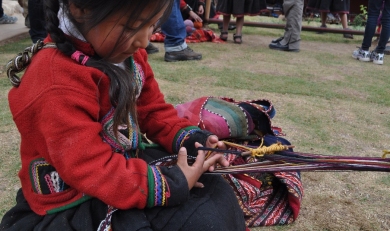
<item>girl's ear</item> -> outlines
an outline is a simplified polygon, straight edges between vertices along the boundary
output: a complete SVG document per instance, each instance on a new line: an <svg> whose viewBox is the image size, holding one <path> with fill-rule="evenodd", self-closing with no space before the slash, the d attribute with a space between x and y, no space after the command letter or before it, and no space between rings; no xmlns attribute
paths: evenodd
<svg viewBox="0 0 390 231"><path fill-rule="evenodd" d="M78 23L83 23L85 18L85 15L88 13L87 10L76 7L73 3L70 3L69 5L69 9L70 13Z"/></svg>

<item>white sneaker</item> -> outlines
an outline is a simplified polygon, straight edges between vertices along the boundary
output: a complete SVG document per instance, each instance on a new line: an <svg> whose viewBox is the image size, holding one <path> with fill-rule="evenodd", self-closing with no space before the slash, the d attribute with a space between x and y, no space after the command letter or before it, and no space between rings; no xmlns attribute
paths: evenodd
<svg viewBox="0 0 390 231"><path fill-rule="evenodd" d="M382 65L383 63L384 57L384 53L377 53L376 51L372 51L371 54L370 59L374 62L372 63Z"/></svg>
<svg viewBox="0 0 390 231"><path fill-rule="evenodd" d="M352 57L361 61L367 62L371 61L370 59L371 53L368 51L363 50L360 48L356 50L355 50L352 55Z"/></svg>

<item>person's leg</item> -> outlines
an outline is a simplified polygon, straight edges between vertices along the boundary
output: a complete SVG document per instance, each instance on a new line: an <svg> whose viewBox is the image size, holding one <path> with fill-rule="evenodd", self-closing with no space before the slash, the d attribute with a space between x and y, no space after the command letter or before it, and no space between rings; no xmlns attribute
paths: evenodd
<svg viewBox="0 0 390 231"><path fill-rule="evenodd" d="M175 0L171 13L169 17L166 22L161 25L161 29L164 35L166 36L164 40L164 45L166 52L179 51L184 49L187 48L187 44L185 42L186 32L184 22L181 15L180 8L180 0Z"/></svg>
<svg viewBox="0 0 390 231"><path fill-rule="evenodd" d="M0 18L3 17L4 13L4 11L2 5L2 0L0 0Z"/></svg>
<svg viewBox="0 0 390 231"><path fill-rule="evenodd" d="M382 17L381 19L382 29L377 47L376 48L372 53L371 56L373 63L378 64L383 64L384 56L384 52L386 48L386 45L389 39L390 35L390 0L386 0L385 3L384 8L382 11Z"/></svg>
<svg viewBox="0 0 390 231"><path fill-rule="evenodd" d="M171 207L155 207L144 210L146 217L149 221L153 230L165 230L169 231L174 230L197 231L199 230L232 231L241 231L246 230L244 215L232 188L225 179L220 176L214 175L204 175L198 180L204 184L205 188L193 188L190 192L190 197L188 201L177 206Z"/></svg>
<svg viewBox="0 0 390 231"><path fill-rule="evenodd" d="M322 11L320 11L320 13L321 23L320 28L327 28L326 24L328 12ZM322 34L326 32L320 31L318 31L317 34Z"/></svg>
<svg viewBox="0 0 390 231"><path fill-rule="evenodd" d="M41 0L28 0L28 7L30 24L30 28L29 32L31 40L35 43L39 40L43 40L47 35L47 33L45 27L45 19L43 7L43 1Z"/></svg>
<svg viewBox="0 0 390 231"><path fill-rule="evenodd" d="M345 13L339 13L341 21L341 22L343 29L349 28L348 27L348 21L347 14Z"/></svg>
<svg viewBox="0 0 390 231"><path fill-rule="evenodd" d="M242 30L244 22L244 16L240 17L237 17L236 20L236 33L237 35L241 35L242 34Z"/></svg>
<svg viewBox="0 0 390 231"><path fill-rule="evenodd" d="M220 39L224 41L227 41L228 37L228 28L231 16L232 15L223 15L223 21L221 29Z"/></svg>
<svg viewBox="0 0 390 231"><path fill-rule="evenodd" d="M377 24L377 20L380 14L380 10L382 3L382 1L374 0L369 0L368 5L368 15L366 23L364 36L363 41L361 47L356 50L352 52L352 57L361 61L367 62L372 60L372 55L369 51L370 46L371 48L372 40L373 36L374 36Z"/></svg>
<svg viewBox="0 0 390 231"><path fill-rule="evenodd" d="M183 19L180 10L180 0L175 0L170 16L164 24L162 24L161 29L163 33L166 36L164 40L165 56L165 61L175 61L194 60L198 60L202 58L201 54L193 52L187 45L185 41L186 35L186 31Z"/></svg>
<svg viewBox="0 0 390 231"><path fill-rule="evenodd" d="M382 12L382 16L381 20L382 28L378 44L375 50L379 53L384 53L385 48L390 36L390 0L386 0L384 8Z"/></svg>
<svg viewBox="0 0 390 231"><path fill-rule="evenodd" d="M236 34L235 32L233 39L234 37L234 42L238 44L241 44L242 42L242 30L244 22L244 16L240 17L237 17L236 20Z"/></svg>
<svg viewBox="0 0 390 231"><path fill-rule="evenodd" d="M327 16L328 12L321 11L320 13L321 17L321 27L325 27L326 29L326 24Z"/></svg>
<svg viewBox="0 0 390 231"><path fill-rule="evenodd" d="M299 51L300 47L300 40L301 40L300 36L302 25L302 16L303 12L304 0L285 0L283 4L283 9L285 13L286 19L286 23L285 32L282 40L277 43L272 43L268 46L272 49L275 49L287 51Z"/></svg>
<svg viewBox="0 0 390 231"><path fill-rule="evenodd" d="M299 51L301 38L300 37L302 25L302 17L304 4L304 0L293 0L292 6L290 10L291 12L291 16L289 22L289 30L285 32L284 38L281 42L281 44L285 44L288 40L288 44L289 50L295 51Z"/></svg>
<svg viewBox="0 0 390 231"><path fill-rule="evenodd" d="M371 46L373 36L374 36L377 24L377 20L380 14L380 10L382 3L382 1L374 0L369 0L368 5L368 15L366 23L364 36L361 48L366 51L368 51Z"/></svg>
<svg viewBox="0 0 390 231"><path fill-rule="evenodd" d="M231 18L231 15L223 15L223 21L222 30L223 32L227 32L228 30L229 23Z"/></svg>
<svg viewBox="0 0 390 231"><path fill-rule="evenodd" d="M341 22L343 29L347 30L351 30L348 27L348 17L347 13L339 13L341 21ZM343 36L344 38L353 39L353 35L349 33L344 33Z"/></svg>

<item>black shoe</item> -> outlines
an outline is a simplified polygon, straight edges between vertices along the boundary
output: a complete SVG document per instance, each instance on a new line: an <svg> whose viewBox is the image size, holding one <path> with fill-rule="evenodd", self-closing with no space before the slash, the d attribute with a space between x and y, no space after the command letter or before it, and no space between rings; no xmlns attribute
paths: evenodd
<svg viewBox="0 0 390 231"><path fill-rule="evenodd" d="M193 50L188 47L185 49L180 51L168 52L165 53L165 58L164 56L165 61L170 62L181 61L194 60L198 60L202 59L202 55L199 53L194 52Z"/></svg>
<svg viewBox="0 0 390 231"><path fill-rule="evenodd" d="M277 43L284 39L284 36L282 36L278 38L271 41L271 43Z"/></svg>
<svg viewBox="0 0 390 231"><path fill-rule="evenodd" d="M278 43L273 43L269 44L269 48L271 49L285 51L295 52L299 52L299 49L289 49L288 43L287 45L281 45L280 42L276 42Z"/></svg>
<svg viewBox="0 0 390 231"><path fill-rule="evenodd" d="M343 37L349 39L353 39L353 35L351 34L343 34Z"/></svg>
<svg viewBox="0 0 390 231"><path fill-rule="evenodd" d="M343 37L349 39L353 39L353 34L345 33L344 32ZM345 30L352 30L350 28L346 28Z"/></svg>
<svg viewBox="0 0 390 231"><path fill-rule="evenodd" d="M159 52L159 49L151 43L149 43L147 47L145 49L148 55L149 54L153 54Z"/></svg>

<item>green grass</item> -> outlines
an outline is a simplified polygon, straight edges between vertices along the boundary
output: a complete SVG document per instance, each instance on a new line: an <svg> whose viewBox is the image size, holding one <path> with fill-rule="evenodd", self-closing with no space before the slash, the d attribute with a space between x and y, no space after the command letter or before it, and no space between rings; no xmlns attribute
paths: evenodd
<svg viewBox="0 0 390 231"><path fill-rule="evenodd" d="M189 45L204 56L201 61L168 63L164 61L163 43L154 43L160 48L160 52L149 56L149 61L167 101L173 104L185 102L203 96L226 96L237 100L256 99L270 99L278 112L272 121L273 126L281 127L286 134L286 138L294 144L297 151L332 155L367 156L381 156L384 149L390 149L390 58L386 56L384 65L360 62L351 58L352 51L361 44L363 36L357 36L352 40L344 39L341 34L317 34L313 32L303 31L301 35L301 49L300 53L279 52L268 49L268 45L271 40L282 35L283 30L248 27L243 28L243 45L232 44L232 35L235 31L229 31L229 39L227 43L221 44L209 42ZM290 226L253 228L253 230L390 230L390 217L388 213L388 206L390 202L390 179L388 173L358 172L304 172L302 175L305 192L298 220ZM11 86L3 70L0 75L0 216L14 204L14 197L18 186L17 171L19 167L19 156L18 152L19 138L8 108L7 94ZM29 45L30 41L27 39L0 46L0 63L4 64L13 56ZM318 22L312 21L308 26L318 26ZM216 25L209 25L217 33ZM272 18L272 22L283 23ZM341 24L333 26L341 29Z"/></svg>

